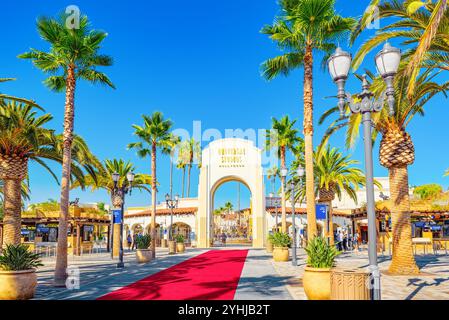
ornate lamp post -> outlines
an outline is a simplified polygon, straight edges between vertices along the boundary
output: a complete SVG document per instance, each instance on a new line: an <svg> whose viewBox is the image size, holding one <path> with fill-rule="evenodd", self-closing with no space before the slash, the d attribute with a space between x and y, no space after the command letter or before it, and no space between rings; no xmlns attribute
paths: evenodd
<svg viewBox="0 0 449 320"><path fill-rule="evenodd" d="M286 178L288 174L288 169L284 167L282 167L280 171L280 174L282 178L281 181L282 182L281 195L282 199L284 199L286 198L285 194L286 190ZM283 219L285 218L283 215L282 220L282 232L286 232L287 231L286 227L286 223ZM283 212L287 209L283 207ZM285 206L285 200L283 203L283 206ZM285 231L284 228L284 223L285 225Z"/></svg>
<svg viewBox="0 0 449 320"><path fill-rule="evenodd" d="M119 199L121 209L120 214L121 219L120 220L120 233L119 256L119 261L117 264L117 268L124 268L123 255L123 233L124 213L125 195L129 193L131 196L132 190L132 185L134 181L135 175L133 172L129 172L126 176L128 183L123 183L119 186L120 175L117 173L112 173L112 177L114 185L113 189L111 193L114 207L116 202L115 199Z"/></svg>
<svg viewBox="0 0 449 320"><path fill-rule="evenodd" d="M276 232L277 232L279 228L278 215L278 207L280 206L281 202L279 198L277 196L276 198L274 193L270 193L269 196L272 205L274 205L275 209L275 216Z"/></svg>
<svg viewBox="0 0 449 320"><path fill-rule="evenodd" d="M297 247L296 224L295 217L296 219L295 209L295 205L296 203L295 198L295 194L294 192L296 187L294 182L292 178L290 189L291 202L292 210L292 236L293 240L292 249L292 264L293 266L297 266ZM297 174L300 179L304 178L305 172L304 167L300 166L299 166L297 170Z"/></svg>
<svg viewBox="0 0 449 320"><path fill-rule="evenodd" d="M175 208L178 208L179 202L179 195L176 195L174 199L172 195L167 193L165 197L166 201L166 205L170 210L170 220L169 237L169 241L173 241L172 231L173 221L173 212Z"/></svg>
<svg viewBox="0 0 449 320"><path fill-rule="evenodd" d="M373 161L372 156L372 136L371 125L372 127L371 113L377 112L381 111L385 102L388 104L390 117L394 115L394 106L395 102L393 81L398 70L401 58L401 51L386 43L381 51L376 55L375 60L378 71L386 83L387 89L381 99L375 99L373 93L369 91L369 85L365 74L363 77L362 92L357 95L360 101L357 103L353 100L352 95L345 91L345 86L351 64L352 58L350 54L338 48L328 61L329 70L333 80L338 85L338 104L340 111L340 117L344 116L345 106L348 102L352 113L361 113L364 129L364 137L366 180L367 208L368 222L369 254L369 268L372 274L373 288L373 300L381 300L380 279L380 274L377 262L377 248L376 219L374 195Z"/></svg>

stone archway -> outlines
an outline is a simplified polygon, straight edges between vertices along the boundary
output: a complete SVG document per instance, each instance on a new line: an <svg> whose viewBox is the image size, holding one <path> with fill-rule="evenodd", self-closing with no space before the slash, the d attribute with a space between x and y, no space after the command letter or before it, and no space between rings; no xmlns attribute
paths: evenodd
<svg viewBox="0 0 449 320"><path fill-rule="evenodd" d="M265 213L264 180L261 158L262 150L254 146L253 141L235 138L212 141L209 145L202 153L202 164L200 173L198 199L199 203L197 218L197 246L200 248L207 248L211 246L211 239L213 239L213 218L212 218L214 195L215 191L223 184L230 181L236 181L245 184L251 192L252 228L252 237L253 247L258 248L263 248L265 244L266 233L265 226Z"/></svg>

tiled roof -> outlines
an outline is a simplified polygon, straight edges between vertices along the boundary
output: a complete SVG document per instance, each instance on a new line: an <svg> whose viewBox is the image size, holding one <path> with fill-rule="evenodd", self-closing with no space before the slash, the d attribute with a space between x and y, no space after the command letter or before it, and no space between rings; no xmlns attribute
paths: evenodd
<svg viewBox="0 0 449 320"><path fill-rule="evenodd" d="M173 214L175 215L190 214L194 214L198 211L198 207L188 207L186 208L179 208L173 209ZM152 210L145 210L143 211L134 213L126 214L125 213L125 218L142 217L151 216L152 212ZM156 211L156 215L169 215L171 214L171 210L169 209L157 209Z"/></svg>

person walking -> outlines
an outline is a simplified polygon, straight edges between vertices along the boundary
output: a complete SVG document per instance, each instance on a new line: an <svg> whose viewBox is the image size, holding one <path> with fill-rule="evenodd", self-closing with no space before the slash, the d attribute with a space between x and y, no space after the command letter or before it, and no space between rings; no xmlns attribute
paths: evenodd
<svg viewBox="0 0 449 320"><path fill-rule="evenodd" d="M354 235L353 241L353 245L355 250L359 251L359 233L356 231Z"/></svg>
<svg viewBox="0 0 449 320"><path fill-rule="evenodd" d="M137 248L137 239L138 235L136 232L133 236L132 246L132 250L138 249Z"/></svg>
<svg viewBox="0 0 449 320"><path fill-rule="evenodd" d="M342 242L343 244L343 250L345 253L348 249L347 242L348 244L348 235L346 231L344 231L343 236Z"/></svg>
<svg viewBox="0 0 449 320"><path fill-rule="evenodd" d="M127 237L127 241L128 251L132 250L131 249L132 243L132 238L130 233L128 233Z"/></svg>
<svg viewBox="0 0 449 320"><path fill-rule="evenodd" d="M221 238L221 239L223 246L226 246L226 241L227 237L225 233L223 231Z"/></svg>
<svg viewBox="0 0 449 320"><path fill-rule="evenodd" d="M343 234L341 230L339 231L338 232L337 237L337 241L338 249L339 251L343 251Z"/></svg>

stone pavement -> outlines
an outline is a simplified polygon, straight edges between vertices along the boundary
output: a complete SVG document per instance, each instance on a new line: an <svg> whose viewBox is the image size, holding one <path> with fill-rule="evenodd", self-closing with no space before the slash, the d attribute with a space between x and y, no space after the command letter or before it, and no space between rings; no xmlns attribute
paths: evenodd
<svg viewBox="0 0 449 320"><path fill-rule="evenodd" d="M235 297L235 300L291 300L292 298L286 287L289 276L279 276L271 262L272 258L272 254L267 254L265 250L250 250L247 257L237 289Z"/></svg>
<svg viewBox="0 0 449 320"><path fill-rule="evenodd" d="M381 282L382 300L449 300L449 256L440 255L436 256L432 255L417 255L416 259L421 271L420 276L396 276L388 275L386 272L390 263L390 258L386 256L379 258L379 264L382 274ZM298 267L292 267L291 262L281 263L272 262L273 265L280 277L289 278L287 288L292 296L297 300L306 300L306 298L301 280L304 272L306 257L304 250L299 250L298 257ZM347 253L343 254L337 258L337 267L346 268L368 268L368 257L366 251L354 253Z"/></svg>

